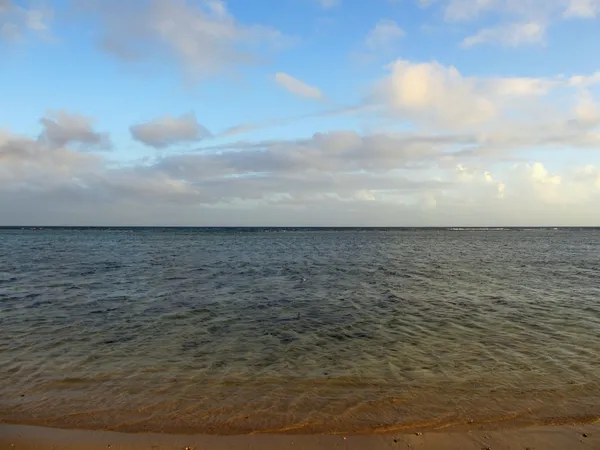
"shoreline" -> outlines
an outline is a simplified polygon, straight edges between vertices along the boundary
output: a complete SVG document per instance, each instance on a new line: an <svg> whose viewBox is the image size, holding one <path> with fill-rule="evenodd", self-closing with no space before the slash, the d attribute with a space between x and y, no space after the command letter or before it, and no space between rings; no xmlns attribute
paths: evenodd
<svg viewBox="0 0 600 450"><path fill-rule="evenodd" d="M582 425L563 425L509 429L489 431L476 429L458 432L391 433L360 435L294 435L258 434L227 436L201 435L179 435L148 433L134 434L106 431L48 428L35 426L0 423L0 449L29 450L140 450L144 449L163 450L181 450L185 449L202 450L230 450L241 449L250 450L309 449L320 450L333 449L356 450L410 449L429 450L479 450L483 449L548 450L600 449L600 424Z"/></svg>

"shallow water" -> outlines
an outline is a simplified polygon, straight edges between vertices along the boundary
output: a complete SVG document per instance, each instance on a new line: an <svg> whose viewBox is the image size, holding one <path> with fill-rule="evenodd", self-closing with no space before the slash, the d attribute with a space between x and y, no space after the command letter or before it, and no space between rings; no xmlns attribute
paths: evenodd
<svg viewBox="0 0 600 450"><path fill-rule="evenodd" d="M600 230L479 231L469 230L317 230L280 233L183 230L0 230L0 418L6 421L58 426L143 431L226 433L269 432L363 432L422 429L597 421L600 416Z"/></svg>

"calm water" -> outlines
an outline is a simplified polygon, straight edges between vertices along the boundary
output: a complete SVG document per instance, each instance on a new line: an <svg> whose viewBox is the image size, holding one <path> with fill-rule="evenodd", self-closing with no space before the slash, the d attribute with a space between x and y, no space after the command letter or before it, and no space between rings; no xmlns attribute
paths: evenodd
<svg viewBox="0 0 600 450"><path fill-rule="evenodd" d="M600 230L491 231L389 230L309 231L262 233L179 231L0 231L0 420L57 426L142 431L230 433L263 432L357 432L597 421L600 416Z"/></svg>

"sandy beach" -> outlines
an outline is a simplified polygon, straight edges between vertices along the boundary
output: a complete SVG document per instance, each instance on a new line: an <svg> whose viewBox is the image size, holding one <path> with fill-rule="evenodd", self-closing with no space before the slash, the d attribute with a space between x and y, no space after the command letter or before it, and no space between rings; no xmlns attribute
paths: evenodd
<svg viewBox="0 0 600 450"><path fill-rule="evenodd" d="M431 432L407 434L349 435L258 435L224 436L143 434L129 434L106 431L69 430L28 426L1 424L0 429L0 449L31 450L140 450L144 449L161 450L182 450L186 449L203 450L278 450L283 449L306 450L336 449L345 450L413 449L417 450L555 450L600 449L600 424L577 426L536 427L490 431L477 430L454 433Z"/></svg>

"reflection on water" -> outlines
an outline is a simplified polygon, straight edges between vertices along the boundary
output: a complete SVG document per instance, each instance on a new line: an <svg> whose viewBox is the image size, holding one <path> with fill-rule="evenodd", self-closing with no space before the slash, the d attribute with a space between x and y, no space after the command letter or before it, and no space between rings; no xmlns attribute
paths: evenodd
<svg viewBox="0 0 600 450"><path fill-rule="evenodd" d="M364 432L403 429L435 429L477 424L488 426L599 420L600 405L600 231L407 231L301 231L289 233L254 233L175 231L108 232L109 231L0 231L0 419L25 423L138 431L233 433L260 432Z"/></svg>

